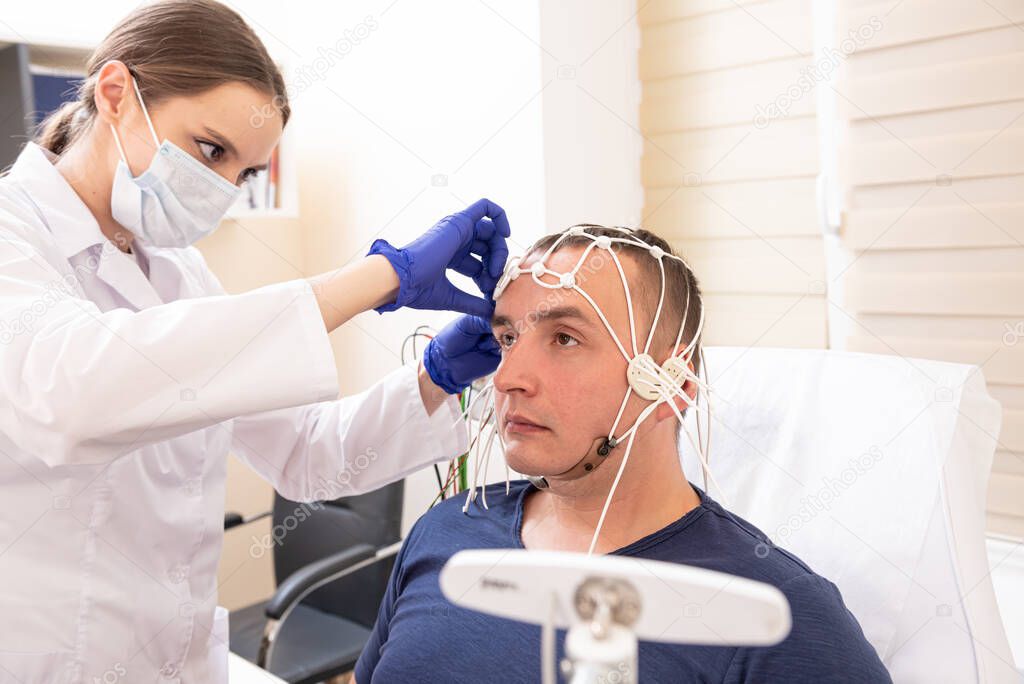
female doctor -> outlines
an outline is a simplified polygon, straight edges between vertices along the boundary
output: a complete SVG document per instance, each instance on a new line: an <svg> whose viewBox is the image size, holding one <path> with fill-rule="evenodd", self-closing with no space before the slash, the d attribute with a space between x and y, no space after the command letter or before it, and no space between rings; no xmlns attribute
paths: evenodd
<svg viewBox="0 0 1024 684"><path fill-rule="evenodd" d="M228 296L191 243L214 230L248 176L266 163L290 115L283 80L258 38L235 12L211 0L170 0L140 7L121 22L92 54L78 100L55 113L0 182L0 614L0 682L226 681L227 614L217 603L217 565L222 542L226 455L230 449L291 500L325 499L374 489L466 449L453 393L498 366L497 347L483 318L462 317L433 340L422 369L400 368L363 394L340 400L329 333L361 311L415 307L489 316L490 302L455 289L445 276L449 267L469 277L489 296L504 265L509 226L501 208L484 200L443 220L402 250L377 240L365 259L336 271ZM257 127L250 122L253 111L276 113Z"/></svg>

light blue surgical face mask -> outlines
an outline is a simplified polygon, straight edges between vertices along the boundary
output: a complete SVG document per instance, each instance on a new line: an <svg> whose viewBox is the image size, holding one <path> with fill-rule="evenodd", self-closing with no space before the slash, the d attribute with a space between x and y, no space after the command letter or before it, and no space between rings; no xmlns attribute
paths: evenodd
<svg viewBox="0 0 1024 684"><path fill-rule="evenodd" d="M121 159L115 172L111 196L111 209L114 220L148 243L162 247L185 247L213 232L239 195L241 189L168 140L160 142L141 96L137 83L133 77L132 82L157 149L149 167L137 177L132 176L123 147L112 123L111 128Z"/></svg>

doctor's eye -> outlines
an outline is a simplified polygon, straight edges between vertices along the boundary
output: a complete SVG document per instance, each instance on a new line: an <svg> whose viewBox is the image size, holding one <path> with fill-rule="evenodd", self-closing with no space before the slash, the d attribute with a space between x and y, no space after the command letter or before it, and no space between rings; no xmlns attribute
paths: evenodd
<svg viewBox="0 0 1024 684"><path fill-rule="evenodd" d="M206 161L212 164L215 164L223 160L225 150L221 145L198 139L196 141L200 148L202 154ZM258 173L257 169L249 167L242 171L237 180L235 185L239 185L247 181Z"/></svg>
<svg viewBox="0 0 1024 684"><path fill-rule="evenodd" d="M217 163L221 160L225 152L224 148L217 144L201 140L196 140L205 159L211 163Z"/></svg>

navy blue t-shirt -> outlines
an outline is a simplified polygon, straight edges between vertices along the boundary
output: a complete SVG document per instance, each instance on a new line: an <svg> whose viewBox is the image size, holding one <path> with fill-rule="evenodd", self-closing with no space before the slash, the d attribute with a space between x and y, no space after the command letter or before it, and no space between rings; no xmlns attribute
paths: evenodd
<svg viewBox="0 0 1024 684"><path fill-rule="evenodd" d="M891 682L890 677L833 583L815 574L795 556L770 544L762 531L724 509L695 486L702 503L675 522L613 553L685 564L763 581L779 588L790 601L793 631L782 643L772 647L689 646L640 641L638 662L640 682L815 682ZM447 559L462 549L522 548L521 529L524 496L533 488L526 480L513 482L507 497L504 483L487 487L488 511L475 504L463 515L464 495L443 501L418 520L400 550L371 636L357 663L355 673L358 684L381 684L423 682L528 682L540 680L540 627L476 612L447 602L439 588L439 574ZM559 630L557 657L561 660L564 632Z"/></svg>

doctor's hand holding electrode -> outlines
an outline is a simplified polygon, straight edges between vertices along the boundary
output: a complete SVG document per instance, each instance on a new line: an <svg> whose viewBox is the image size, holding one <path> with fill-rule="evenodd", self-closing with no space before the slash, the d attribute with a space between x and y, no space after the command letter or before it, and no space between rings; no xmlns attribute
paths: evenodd
<svg viewBox="0 0 1024 684"><path fill-rule="evenodd" d="M92 55L76 99L49 117L0 183L0 569L0 682L45 682L146 681L222 682L227 680L227 611L217 607L217 568L222 544L226 461L229 450L257 471L289 500L314 501L369 491L466 451L456 392L497 367L500 357L487 324L493 289L505 266L509 225L502 208L484 199L444 219L402 249L377 239L364 259L330 272L228 296L192 243L215 230L246 179L267 163L291 114L282 76L256 35L237 13L213 0L164 0L139 7L114 28ZM363 310L389 311L402 307L465 313L430 343L422 368L401 367L361 394L341 399L329 333ZM482 297L459 290L446 277L450 269L473 279ZM254 126L250 114L271 110L275 115Z"/></svg>

